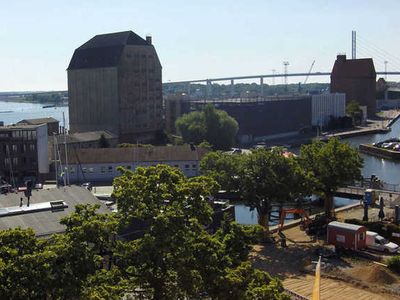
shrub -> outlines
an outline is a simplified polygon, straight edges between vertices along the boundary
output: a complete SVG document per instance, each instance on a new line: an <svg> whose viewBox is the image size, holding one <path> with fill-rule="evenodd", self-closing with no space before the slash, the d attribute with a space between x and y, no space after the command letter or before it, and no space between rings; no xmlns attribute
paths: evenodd
<svg viewBox="0 0 400 300"><path fill-rule="evenodd" d="M393 271L399 274L400 274L400 256L398 255L390 258L387 262L388 268Z"/></svg>

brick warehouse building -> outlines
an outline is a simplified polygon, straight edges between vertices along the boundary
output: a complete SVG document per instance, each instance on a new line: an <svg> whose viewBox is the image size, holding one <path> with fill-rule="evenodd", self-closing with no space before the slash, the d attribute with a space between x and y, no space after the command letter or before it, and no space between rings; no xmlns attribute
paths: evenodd
<svg viewBox="0 0 400 300"><path fill-rule="evenodd" d="M373 117L376 112L376 101L375 97L376 93L376 73L373 61L371 58L357 59L346 59L346 55L338 55L331 73L331 82L330 89L332 93L346 93L346 102L355 100L362 106L367 106L367 113L368 117Z"/></svg>
<svg viewBox="0 0 400 300"><path fill-rule="evenodd" d="M68 75L69 108L70 128L71 132L78 132L108 130L118 135L120 142L148 142L154 139L157 132L163 128L162 111L162 84L161 65L150 37L143 39L131 31L97 35L75 50L67 70Z"/></svg>

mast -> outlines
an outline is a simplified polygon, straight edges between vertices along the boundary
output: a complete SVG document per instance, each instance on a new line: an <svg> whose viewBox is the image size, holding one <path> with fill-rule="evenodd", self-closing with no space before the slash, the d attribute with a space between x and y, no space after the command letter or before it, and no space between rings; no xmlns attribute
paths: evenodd
<svg viewBox="0 0 400 300"><path fill-rule="evenodd" d="M55 169L56 185L58 189L58 178L57 161L57 151L56 147L57 143L56 133L53 133L54 140L53 145L54 143L53 149L54 147L54 159Z"/></svg>
<svg viewBox="0 0 400 300"><path fill-rule="evenodd" d="M63 111L63 124L64 142L65 156L66 174L66 183L68 186L70 185L69 174L68 155L67 147L66 136L66 132L65 115Z"/></svg>

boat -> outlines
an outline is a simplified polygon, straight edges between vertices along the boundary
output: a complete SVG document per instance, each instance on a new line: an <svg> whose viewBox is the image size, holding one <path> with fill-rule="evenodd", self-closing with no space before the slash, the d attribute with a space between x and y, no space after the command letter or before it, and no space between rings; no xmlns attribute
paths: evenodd
<svg viewBox="0 0 400 300"><path fill-rule="evenodd" d="M57 106L55 105L46 105L42 106L42 108L51 108Z"/></svg>

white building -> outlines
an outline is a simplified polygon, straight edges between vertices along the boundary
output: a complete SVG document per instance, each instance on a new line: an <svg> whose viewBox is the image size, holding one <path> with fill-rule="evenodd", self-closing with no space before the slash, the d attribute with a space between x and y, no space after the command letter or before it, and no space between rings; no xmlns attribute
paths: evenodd
<svg viewBox="0 0 400 300"><path fill-rule="evenodd" d="M69 177L71 183L94 182L110 182L116 177L121 174L117 169L120 165L129 170L133 170L140 166L153 166L159 164L166 164L180 169L186 177L191 177L199 175L199 164L201 159L209 150L188 145L181 146L161 146L143 147L121 148L78 149L74 151L69 152L68 158L69 164ZM58 165L58 174L66 174L65 169L65 165L62 165L62 171Z"/></svg>
<svg viewBox="0 0 400 300"><path fill-rule="evenodd" d="M337 118L345 116L346 100L346 95L343 93L328 93L326 94L312 95L312 101L311 105L312 109L312 126L319 126L323 127L327 125L331 117Z"/></svg>

